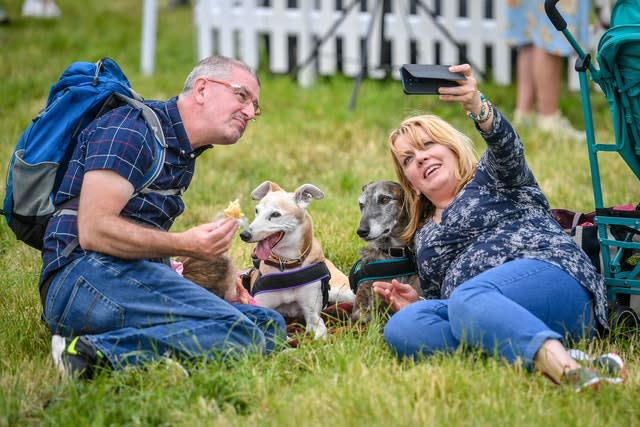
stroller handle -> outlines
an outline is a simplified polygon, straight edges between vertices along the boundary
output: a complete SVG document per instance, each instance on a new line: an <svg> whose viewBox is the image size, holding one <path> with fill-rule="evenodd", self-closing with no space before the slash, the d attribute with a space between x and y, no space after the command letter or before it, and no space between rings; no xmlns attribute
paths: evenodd
<svg viewBox="0 0 640 427"><path fill-rule="evenodd" d="M559 0L545 0L545 11L548 17L552 23L558 31L563 31L567 26L566 22L555 6Z"/></svg>

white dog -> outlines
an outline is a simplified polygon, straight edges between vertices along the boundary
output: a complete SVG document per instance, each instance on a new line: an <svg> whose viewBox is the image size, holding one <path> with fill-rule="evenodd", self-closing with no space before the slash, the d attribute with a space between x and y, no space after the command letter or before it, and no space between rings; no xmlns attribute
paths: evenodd
<svg viewBox="0 0 640 427"><path fill-rule="evenodd" d="M355 297L349 286L347 277L337 269L329 260L325 259L321 245L314 236L312 220L306 209L313 199L323 199L324 193L314 185L304 184L293 193L282 190L277 184L265 181L256 188L251 194L252 199L258 200L255 219L240 235L241 239L248 243L257 243L254 253L260 276L251 286L251 291L259 305L270 307L291 318L304 317L307 332L313 332L315 339L326 337L327 329L320 315L322 310L327 303L353 301Z"/></svg>

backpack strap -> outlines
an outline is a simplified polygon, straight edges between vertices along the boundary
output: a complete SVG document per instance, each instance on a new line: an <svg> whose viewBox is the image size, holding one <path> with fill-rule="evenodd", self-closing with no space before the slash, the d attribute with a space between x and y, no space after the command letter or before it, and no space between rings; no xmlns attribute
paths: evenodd
<svg viewBox="0 0 640 427"><path fill-rule="evenodd" d="M172 195L182 195L184 192L184 187L174 189L160 190L154 190L148 188L155 180L159 176L165 161L167 145L160 121L155 111L141 101L124 95L120 93L114 92L113 96L124 103L140 111L148 127L153 132L155 142L156 140L154 162L150 169L143 175L143 184L137 189L133 193L130 198L131 200L139 194L156 193L167 196ZM77 216L77 210L66 207L78 197L75 197L61 204L56 210L53 215L73 215ZM76 237L73 241L69 243L61 253L62 257L67 257L79 244L79 239Z"/></svg>
<svg viewBox="0 0 640 427"><path fill-rule="evenodd" d="M166 155L167 144L162 129L160 121L155 111L139 100L125 96L119 93L115 93L116 98L140 111L147 125L151 130L157 143L156 148L156 154L153 166L145 173L143 180L143 184L134 192L133 197L140 193L146 192L147 188L157 177L160 173L163 166ZM165 195L180 194L184 192L183 188L172 190L161 190ZM167 193L172 191L176 193Z"/></svg>

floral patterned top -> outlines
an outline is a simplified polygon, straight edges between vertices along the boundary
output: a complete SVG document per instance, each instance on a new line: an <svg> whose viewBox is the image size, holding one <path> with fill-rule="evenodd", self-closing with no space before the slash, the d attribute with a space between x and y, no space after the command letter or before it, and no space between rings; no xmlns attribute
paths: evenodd
<svg viewBox="0 0 640 427"><path fill-rule="evenodd" d="M475 174L443 211L440 225L429 221L418 230L415 236L415 247L421 284L426 297L437 298L448 298L454 289L477 274L511 260L524 258L542 260L564 269L594 296L594 309L596 317L604 328L608 328L607 317L607 299L603 279L596 271L588 257L562 229L552 216L548 202L526 162L523 145L518 135L500 112L494 107L494 123L490 132L479 131L487 143L488 148L479 161Z"/></svg>

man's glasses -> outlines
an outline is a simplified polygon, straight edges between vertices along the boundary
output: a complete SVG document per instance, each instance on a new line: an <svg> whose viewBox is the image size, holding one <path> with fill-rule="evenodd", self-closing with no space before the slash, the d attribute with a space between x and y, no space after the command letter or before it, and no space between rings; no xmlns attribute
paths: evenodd
<svg viewBox="0 0 640 427"><path fill-rule="evenodd" d="M214 79L206 78L207 81L220 84L225 86L231 89L236 96L239 101L243 106L247 106L251 103L254 108L254 113L256 117L262 114L261 108L257 100L250 93L245 86L237 84Z"/></svg>

